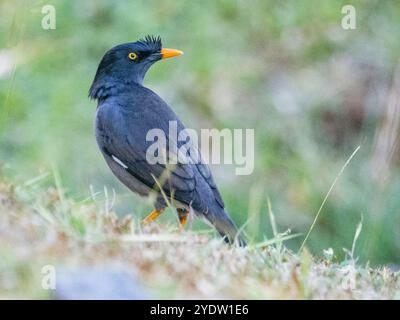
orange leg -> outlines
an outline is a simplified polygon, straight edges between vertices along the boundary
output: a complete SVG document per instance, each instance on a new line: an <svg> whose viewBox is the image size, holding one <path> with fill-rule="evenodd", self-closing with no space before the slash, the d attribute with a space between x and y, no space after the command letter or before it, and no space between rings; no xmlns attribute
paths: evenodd
<svg viewBox="0 0 400 320"><path fill-rule="evenodd" d="M183 209L177 209L179 221L180 223L180 227L182 228L186 225L188 218L188 216L189 212L187 210Z"/></svg>
<svg viewBox="0 0 400 320"><path fill-rule="evenodd" d="M154 210L142 220L142 223L145 224L151 223L153 221L161 215L164 210L165 209L160 209L162 210Z"/></svg>

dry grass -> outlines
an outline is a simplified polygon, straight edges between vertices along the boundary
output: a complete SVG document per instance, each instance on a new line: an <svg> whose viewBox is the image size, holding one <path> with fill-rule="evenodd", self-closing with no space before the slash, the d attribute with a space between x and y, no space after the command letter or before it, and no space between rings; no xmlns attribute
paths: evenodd
<svg viewBox="0 0 400 320"><path fill-rule="evenodd" d="M300 255L292 253L282 245L282 236L278 234L269 241L270 245L254 244L246 248L229 247L212 234L178 230L176 226L155 224L143 229L133 218L118 219L105 203L109 203L108 197L101 205L90 199L77 203L62 195L59 187L44 190L34 180L20 187L5 183L0 184L0 298L49 298L51 293L41 288L42 265L53 264L56 268L70 266L121 266L135 277L140 280L154 298L212 298L259 299L387 299L400 298L400 275L384 267L376 269L357 265L355 259L349 255L346 261L336 262L332 251L326 250L324 259L316 260L305 249Z"/></svg>

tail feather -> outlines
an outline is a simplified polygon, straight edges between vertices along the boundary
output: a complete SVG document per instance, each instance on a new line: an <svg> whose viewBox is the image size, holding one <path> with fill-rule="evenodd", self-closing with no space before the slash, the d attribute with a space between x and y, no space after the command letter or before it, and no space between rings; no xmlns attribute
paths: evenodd
<svg viewBox="0 0 400 320"><path fill-rule="evenodd" d="M232 244L236 243L242 247L246 246L246 242L243 236L239 233L238 229L235 224L226 212L224 211L212 214L214 213L209 214L210 221L214 226L218 232L224 239L227 243Z"/></svg>

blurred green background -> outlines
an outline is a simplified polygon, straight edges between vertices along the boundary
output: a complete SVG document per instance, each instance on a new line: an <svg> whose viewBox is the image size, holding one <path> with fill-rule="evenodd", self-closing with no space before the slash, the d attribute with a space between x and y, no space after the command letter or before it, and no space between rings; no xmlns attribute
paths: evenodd
<svg viewBox="0 0 400 320"><path fill-rule="evenodd" d="M114 45L135 40L148 34L161 36L165 46L184 50L184 57L158 63L151 68L144 82L171 105L190 128L255 128L255 172L249 176L236 176L232 165L213 166L213 171L229 210L239 225L250 219L246 229L249 235L259 240L272 234L266 206L269 195L280 230L306 233L333 180L348 157L359 144L362 148L347 168L333 191L307 244L312 253L320 255L323 249L332 247L340 258L343 246L350 249L357 224L363 215L363 229L355 250L361 260L376 263L400 263L400 187L398 142L400 115L400 70L399 66L400 32L400 5L398 1L210 1L44 1L0 1L0 161L3 174L12 176L18 181L26 181L57 168L69 195L79 199L87 198L91 184L96 192L106 186L117 191L117 212L144 215L146 204L128 191L112 176L97 148L93 132L93 122L96 105L86 97L101 56ZM357 25L356 30L344 30L341 26L343 4L352 4L356 7ZM56 30L43 30L41 9L46 3L56 7ZM297 250L302 238L287 244ZM173 219L171 214L162 219Z"/></svg>

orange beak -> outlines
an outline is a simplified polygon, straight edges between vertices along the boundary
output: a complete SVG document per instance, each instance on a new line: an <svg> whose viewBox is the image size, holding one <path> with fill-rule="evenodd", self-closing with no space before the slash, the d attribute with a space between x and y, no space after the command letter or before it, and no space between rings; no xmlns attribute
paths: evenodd
<svg viewBox="0 0 400 320"><path fill-rule="evenodd" d="M177 56L179 56L183 54L183 51L179 50L166 48L162 48L161 50L162 58L163 59L171 58Z"/></svg>

